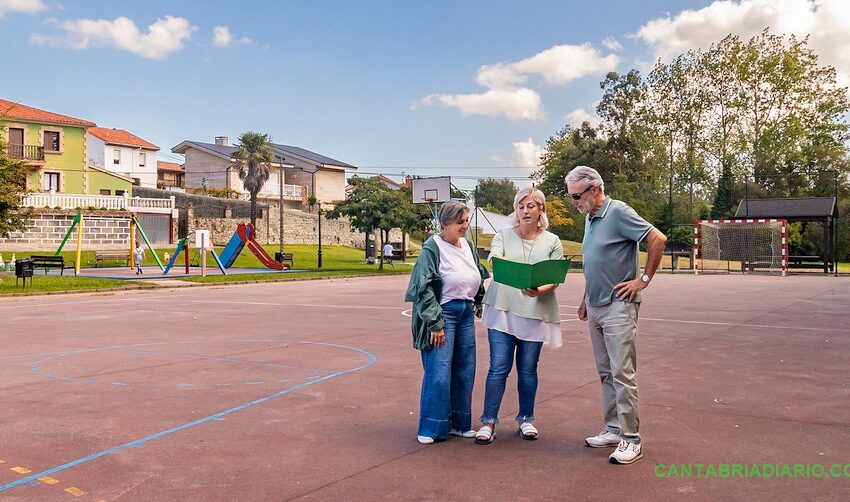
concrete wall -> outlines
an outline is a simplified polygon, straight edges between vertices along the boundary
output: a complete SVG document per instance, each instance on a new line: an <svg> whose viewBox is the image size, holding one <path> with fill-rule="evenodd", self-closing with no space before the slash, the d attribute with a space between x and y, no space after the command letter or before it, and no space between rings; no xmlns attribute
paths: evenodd
<svg viewBox="0 0 850 502"><path fill-rule="evenodd" d="M36 251L54 251L58 248L76 216L76 210L35 210L34 216L29 222L27 232L13 232L8 239L0 239L0 252L27 250ZM82 250L129 249L129 213L121 211L93 211L84 213ZM76 227L62 250L66 251L76 250L77 229Z"/></svg>

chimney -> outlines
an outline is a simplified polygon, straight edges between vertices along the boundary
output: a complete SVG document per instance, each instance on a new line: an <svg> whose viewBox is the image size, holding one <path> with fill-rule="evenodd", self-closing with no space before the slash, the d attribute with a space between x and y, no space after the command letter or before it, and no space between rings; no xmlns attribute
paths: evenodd
<svg viewBox="0 0 850 502"><path fill-rule="evenodd" d="M228 146L228 137L226 136L218 136L216 137L215 138L215 144L219 146Z"/></svg>

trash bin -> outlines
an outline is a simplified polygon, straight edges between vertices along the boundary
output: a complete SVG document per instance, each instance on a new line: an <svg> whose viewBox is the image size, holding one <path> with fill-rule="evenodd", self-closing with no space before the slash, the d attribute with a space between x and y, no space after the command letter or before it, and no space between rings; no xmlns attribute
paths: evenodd
<svg viewBox="0 0 850 502"><path fill-rule="evenodd" d="M375 247L375 241L374 237L370 234L367 238L366 245L366 258L368 263L374 263L376 258Z"/></svg>
<svg viewBox="0 0 850 502"><path fill-rule="evenodd" d="M32 259L18 259L15 264L16 284L17 285L19 279L23 278L23 286L26 286L26 279L29 278L32 284L32 280L34 271L34 263Z"/></svg>

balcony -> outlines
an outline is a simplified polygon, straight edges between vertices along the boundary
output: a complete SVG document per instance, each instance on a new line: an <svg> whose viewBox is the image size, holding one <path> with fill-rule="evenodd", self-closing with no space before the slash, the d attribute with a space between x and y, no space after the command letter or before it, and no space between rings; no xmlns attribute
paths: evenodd
<svg viewBox="0 0 850 502"><path fill-rule="evenodd" d="M44 153L44 149L42 146L32 145L10 144L6 144L6 154L8 158L16 160L33 161L42 162L45 160Z"/></svg>
<svg viewBox="0 0 850 502"><path fill-rule="evenodd" d="M30 193L21 198L21 205L39 208L44 207L68 209L86 208L90 207L113 210L124 210L132 212L155 213L171 214L176 208L175 196L166 199L158 198L147 198L122 196L89 195L48 192L46 193Z"/></svg>

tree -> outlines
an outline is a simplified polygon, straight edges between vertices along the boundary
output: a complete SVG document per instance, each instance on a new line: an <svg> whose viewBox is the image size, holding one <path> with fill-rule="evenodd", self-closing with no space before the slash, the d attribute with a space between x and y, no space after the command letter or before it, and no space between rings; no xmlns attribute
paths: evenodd
<svg viewBox="0 0 850 502"><path fill-rule="evenodd" d="M504 215L510 214L514 211L513 204L517 192L517 188L511 179L499 179L489 178L480 180L476 193L476 200L477 206L482 207L489 211L495 212Z"/></svg>
<svg viewBox="0 0 850 502"><path fill-rule="evenodd" d="M257 210L257 195L270 177L271 165L274 159L274 153L269 135L249 131L238 137L237 150L231 155L245 189L250 193L250 216L252 225L256 226Z"/></svg>
<svg viewBox="0 0 850 502"><path fill-rule="evenodd" d="M22 232L26 230L26 220L27 214L21 212L20 203L21 198L25 193L25 171L22 163L13 161L6 156L5 144L0 137L0 237L8 237L11 232L18 231Z"/></svg>
<svg viewBox="0 0 850 502"><path fill-rule="evenodd" d="M334 208L325 215L329 219L338 219L347 215L352 227L369 235L376 230L380 231L380 242L381 248L388 239L390 231L396 227L405 231L418 230L425 230L429 228L430 214L425 205L412 203L410 192L405 190L392 190L378 178L370 178L352 177L348 182L354 187L344 201L337 202ZM383 270L383 255L378 267Z"/></svg>

